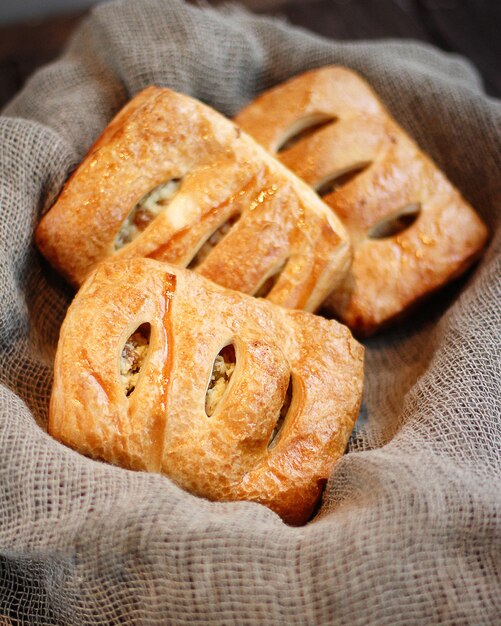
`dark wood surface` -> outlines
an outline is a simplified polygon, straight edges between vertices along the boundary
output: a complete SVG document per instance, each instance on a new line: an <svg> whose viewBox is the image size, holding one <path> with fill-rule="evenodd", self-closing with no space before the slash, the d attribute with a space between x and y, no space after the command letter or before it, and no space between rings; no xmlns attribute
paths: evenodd
<svg viewBox="0 0 501 626"><path fill-rule="evenodd" d="M257 13L284 16L291 22L328 37L343 40L349 39L408 38L429 42L444 50L464 55L474 63L482 75L487 93L501 97L501 0L240 0ZM85 12L31 23L0 27L0 107L8 101L22 86L29 75L38 67L57 57ZM221 0L213 0L212 4L218 4Z"/></svg>

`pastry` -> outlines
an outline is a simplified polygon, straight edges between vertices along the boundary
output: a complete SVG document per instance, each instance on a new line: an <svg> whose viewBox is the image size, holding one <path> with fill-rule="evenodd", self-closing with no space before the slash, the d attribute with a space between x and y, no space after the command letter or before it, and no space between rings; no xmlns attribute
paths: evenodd
<svg viewBox="0 0 501 626"><path fill-rule="evenodd" d="M339 220L311 189L226 118L194 99L167 89L149 87L130 101L108 126L67 183L55 204L42 220L36 232L37 244L50 263L75 285L79 285L98 262L110 257L122 258L147 257L190 268L226 287L261 296L286 307L314 311L346 273L351 259L349 237Z"/></svg>
<svg viewBox="0 0 501 626"><path fill-rule="evenodd" d="M428 294L466 270L479 255L487 240L486 227L473 209L432 162L392 119L373 91L357 74L343 67L330 66L310 71L264 93L242 110L235 119L240 126L313 187L341 219L350 233L354 249L353 263L343 282L334 289L324 305L359 335L371 334L401 315Z"/></svg>
<svg viewBox="0 0 501 626"><path fill-rule="evenodd" d="M117 259L100 264L77 293L62 326L56 358L48 429L55 438L87 455L133 469L164 473L181 487L212 500L249 500L259 502L276 511L290 525L307 521L337 460L343 453L359 409L363 374L363 350L345 326L309 313L284 309L266 301L223 288L193 273L152 259Z"/></svg>

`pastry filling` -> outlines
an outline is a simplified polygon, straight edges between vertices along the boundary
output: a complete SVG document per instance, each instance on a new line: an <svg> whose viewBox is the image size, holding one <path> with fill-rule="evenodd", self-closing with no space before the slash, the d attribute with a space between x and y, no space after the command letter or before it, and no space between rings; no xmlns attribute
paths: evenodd
<svg viewBox="0 0 501 626"><path fill-rule="evenodd" d="M150 338L150 324L143 324L130 336L125 344L120 357L120 372L127 396L129 396L135 389L140 372L145 360L148 351Z"/></svg>
<svg viewBox="0 0 501 626"><path fill-rule="evenodd" d="M210 253L226 236L234 225L239 219L241 215L238 214L231 217L216 230L212 234L203 244L189 264L187 269L192 269L199 265L207 258Z"/></svg>
<svg viewBox="0 0 501 626"><path fill-rule="evenodd" d="M273 447L276 443L284 423L290 407L292 400L292 377L290 377L288 387L286 391L285 397L281 408L277 422L271 436L268 444L268 448Z"/></svg>
<svg viewBox="0 0 501 626"><path fill-rule="evenodd" d="M344 171L335 173L317 182L315 186L315 190L319 196L323 197L345 185L365 170L372 163L368 162L362 164L358 164Z"/></svg>
<svg viewBox="0 0 501 626"><path fill-rule="evenodd" d="M236 365L235 351L233 346L229 345L222 349L215 359L208 388L206 393L205 408L207 416L211 417L214 413L218 404L221 400L227 388Z"/></svg>
<svg viewBox="0 0 501 626"><path fill-rule="evenodd" d="M289 127L279 141L275 150L277 152L281 152L291 148L297 143L302 140L313 135L332 123L336 121L336 117L322 113L314 113L298 120Z"/></svg>
<svg viewBox="0 0 501 626"><path fill-rule="evenodd" d="M177 178L168 181L156 187L141 199L129 214L123 223L117 235L115 242L115 249L119 249L134 240L140 233L144 231L151 222L163 212L174 196L177 192L181 184L181 179Z"/></svg>
<svg viewBox="0 0 501 626"><path fill-rule="evenodd" d="M420 203L410 203L398 211L390 215L372 227L369 233L369 237L373 239L384 239L399 234L411 226L417 219L420 213L421 209Z"/></svg>

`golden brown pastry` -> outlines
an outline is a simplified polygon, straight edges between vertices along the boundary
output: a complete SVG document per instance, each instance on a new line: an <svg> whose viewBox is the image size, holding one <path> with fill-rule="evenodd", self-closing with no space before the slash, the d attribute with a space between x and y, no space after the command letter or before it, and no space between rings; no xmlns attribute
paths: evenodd
<svg viewBox="0 0 501 626"><path fill-rule="evenodd" d="M431 161L391 118L375 94L357 74L342 67L331 66L308 72L264 93L237 115L236 122L314 188L347 226L354 248L354 261L345 280L326 301L326 306L360 335L370 334L400 315L422 298L462 272L477 258L487 239L486 227L472 208Z"/></svg>
<svg viewBox="0 0 501 626"><path fill-rule="evenodd" d="M163 473L187 490L213 500L253 500L268 506L293 525L306 522L336 461L343 454L360 406L363 370L363 350L344 325L307 313L283 309L265 301L220 287L194 273L152 260L136 258L103 262L76 294L62 326L56 359L48 429L54 437L85 454L129 468Z"/></svg>
<svg viewBox="0 0 501 626"><path fill-rule="evenodd" d="M344 277L351 260L349 237L341 223L312 190L227 119L196 100L166 89L150 87L139 94L115 117L69 180L55 204L42 220L36 232L36 242L47 259L75 285L80 284L97 263L111 256L119 258L147 257L190 268L224 286L255 295L267 296L271 301L291 308L316 309L336 283Z"/></svg>

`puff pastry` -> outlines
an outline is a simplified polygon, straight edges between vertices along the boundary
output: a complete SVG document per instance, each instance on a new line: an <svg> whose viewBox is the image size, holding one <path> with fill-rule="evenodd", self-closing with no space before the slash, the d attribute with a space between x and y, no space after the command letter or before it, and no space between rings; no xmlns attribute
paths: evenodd
<svg viewBox="0 0 501 626"><path fill-rule="evenodd" d="M303 74L264 93L240 112L234 120L317 191L347 226L354 248L353 264L343 283L327 299L326 306L360 335L368 335L399 316L426 295L460 274L477 258L487 239L486 227L472 208L432 162L393 120L369 86L355 73L343 67L329 66Z"/></svg>
<svg viewBox="0 0 501 626"><path fill-rule="evenodd" d="M149 87L131 100L109 125L67 183L55 204L42 220L36 232L37 244L50 263L76 285L80 284L97 263L107 258L147 257L190 268L226 287L261 296L286 307L314 311L328 294L333 284L342 281L351 260L351 247L348 234L339 220L311 189L226 118L194 99L167 89Z"/></svg>
<svg viewBox="0 0 501 626"><path fill-rule="evenodd" d="M363 350L344 325L300 311L293 311L223 288L187 270L152 260L135 258L103 262L78 291L62 326L56 359L48 429L54 437L85 454L130 468L164 473L185 489L213 500L253 500L272 508L290 525L306 522L336 461L344 451L362 399Z"/></svg>

